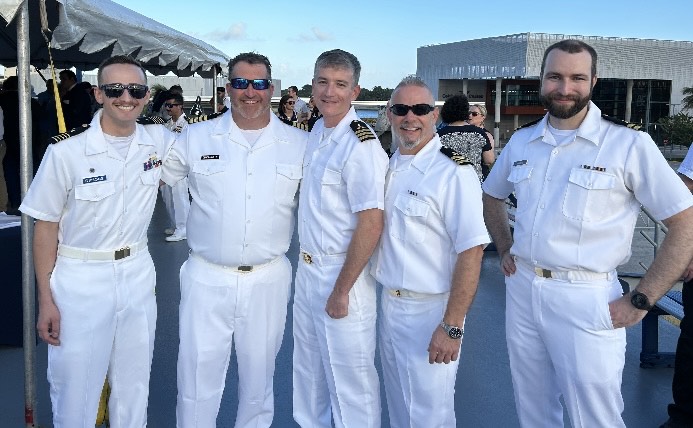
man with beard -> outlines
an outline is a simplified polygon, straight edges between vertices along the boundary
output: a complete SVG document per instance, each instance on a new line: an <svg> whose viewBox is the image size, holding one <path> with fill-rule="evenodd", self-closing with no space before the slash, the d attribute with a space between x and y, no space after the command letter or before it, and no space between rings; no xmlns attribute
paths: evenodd
<svg viewBox="0 0 693 428"><path fill-rule="evenodd" d="M484 244L490 241L483 220L480 184L471 162L443 146L435 130L438 113L431 90L417 77L407 77L399 83L392 94L389 118L399 148L392 156L386 182L384 229L371 272L383 286L380 321L380 352L391 427L455 427L454 392L465 317L476 292Z"/></svg>
<svg viewBox="0 0 693 428"><path fill-rule="evenodd" d="M648 134L632 129L623 122L603 116L589 97L596 82L597 54L593 48L579 40L564 40L547 47L541 69L541 98L549 113L540 120L514 133L483 185L485 220L497 247L506 281L506 334L518 416L523 427L563 426L563 412L559 399L562 395L573 427L625 427L621 415L624 407L620 389L625 356L626 328L639 322L656 301L679 279L693 256L693 198L665 160ZM616 267L629 259L633 229L642 205L670 228L649 270L635 289L623 295L616 274ZM503 200L514 190L517 201L515 229L511 237Z"/></svg>
<svg viewBox="0 0 693 428"><path fill-rule="evenodd" d="M297 191L302 174L302 164L308 133L284 124L271 111L270 106L273 90L270 61L264 56L253 52L240 54L230 61L228 91L232 104L231 111L193 118L177 139L164 166L163 180L172 185L189 174L190 191L193 198L188 220L187 235L191 253L181 268L180 339L178 368L177 427L215 428L233 342L238 362L239 400L235 427L268 427L272 424L274 409L273 380L276 356L283 338L292 274L291 265L285 255L292 237Z"/></svg>

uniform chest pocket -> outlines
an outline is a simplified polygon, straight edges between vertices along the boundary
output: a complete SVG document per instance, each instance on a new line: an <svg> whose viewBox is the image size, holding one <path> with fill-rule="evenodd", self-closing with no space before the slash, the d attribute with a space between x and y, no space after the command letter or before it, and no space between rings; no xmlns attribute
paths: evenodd
<svg viewBox="0 0 693 428"><path fill-rule="evenodd" d="M517 202L516 214L520 214L530 206L531 206L530 185L533 168L532 166L525 165L521 166L516 166L512 167L507 180L514 184L514 192Z"/></svg>
<svg viewBox="0 0 693 428"><path fill-rule="evenodd" d="M319 178L321 185L321 190L322 208L330 209L339 207L342 196L342 175L341 171L337 171L325 168Z"/></svg>
<svg viewBox="0 0 693 428"><path fill-rule="evenodd" d="M276 164L275 191L275 200L282 202L289 203L293 201L301 178L302 178L302 165L284 164Z"/></svg>
<svg viewBox="0 0 693 428"><path fill-rule="evenodd" d="M390 235L395 238L411 243L423 243L426 237L427 223L427 219L431 207L427 202L402 194L396 196L392 213L390 226Z"/></svg>
<svg viewBox="0 0 693 428"><path fill-rule="evenodd" d="M215 160L204 160L193 164L190 173L189 178L201 197L208 197L214 199L220 199L223 194L224 187L232 183L225 183L224 176L228 166L226 162Z"/></svg>
<svg viewBox="0 0 693 428"><path fill-rule="evenodd" d="M76 186L74 190L76 205L76 209L85 216L83 221L79 223L85 227L106 227L114 222L116 214L113 213L118 209L116 198L111 198L115 193L115 182L107 181L103 182L86 184Z"/></svg>
<svg viewBox="0 0 693 428"><path fill-rule="evenodd" d="M610 212L609 207L612 191L616 183L616 178L613 174L580 168L572 168L567 185L562 209L565 216L569 218L581 221L598 221L604 218Z"/></svg>
<svg viewBox="0 0 693 428"><path fill-rule="evenodd" d="M161 168L156 168L151 170L140 173L140 179L142 184L146 186L158 186L161 175Z"/></svg>

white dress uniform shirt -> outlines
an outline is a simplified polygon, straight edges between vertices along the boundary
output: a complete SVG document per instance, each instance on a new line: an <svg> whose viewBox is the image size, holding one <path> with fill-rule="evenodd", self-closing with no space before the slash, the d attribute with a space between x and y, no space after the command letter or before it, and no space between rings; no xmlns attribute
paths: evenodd
<svg viewBox="0 0 693 428"><path fill-rule="evenodd" d="M232 119L232 114L228 112L214 119L189 125L182 133L172 148L163 172L163 180L171 185L188 174L190 190L193 198L188 221L188 243L193 253L212 263L226 266L255 265L266 263L286 253L293 233L293 211L296 205L295 194L302 175L302 162L305 146L296 142L305 141L307 134L299 129L285 126L272 114L267 128L252 147ZM271 199L265 195L275 195Z"/></svg>
<svg viewBox="0 0 693 428"><path fill-rule="evenodd" d="M642 203L659 221L682 211L693 204L693 197L672 170L648 135L602 119L600 109L590 101L588 114L578 129L575 141L565 145L557 145L547 127L548 114L537 125L518 130L501 153L483 187L484 191L495 198L503 199L514 191L518 201L514 239L511 253L539 267L554 270L585 270L595 272L609 272L629 260L633 229Z"/></svg>
<svg viewBox="0 0 693 428"><path fill-rule="evenodd" d="M87 249L117 249L146 239L148 227L155 203L165 148L172 143L175 136L162 126L136 126L135 135L125 160L114 148L106 142L100 123L101 113L100 109L95 115L88 129L68 140L49 146L32 185L22 203L20 211L39 220L59 222L59 242L63 245Z"/></svg>
<svg viewBox="0 0 693 428"><path fill-rule="evenodd" d="M173 132L179 133L188 125L187 119L185 113L182 113L176 121L173 121L173 117L169 118L165 125L167 129Z"/></svg>
<svg viewBox="0 0 693 428"><path fill-rule="evenodd" d="M437 135L409 162L403 162L399 150L392 156L386 181L385 200L385 226L375 258L372 272L377 280L387 289L404 289L415 292L435 294L449 292L458 254L470 248L490 242L483 218L479 181L472 166L460 166L440 152L441 142Z"/></svg>
<svg viewBox="0 0 693 428"><path fill-rule="evenodd" d="M384 207L383 193L387 162L387 156L379 145L360 142L350 125L352 121L359 120L353 107L333 130L329 136L324 138L324 120L317 121L310 135L303 164L305 179L301 187L299 209L299 236L302 249L313 255L333 255L346 253L358 220L355 213L368 209Z"/></svg>

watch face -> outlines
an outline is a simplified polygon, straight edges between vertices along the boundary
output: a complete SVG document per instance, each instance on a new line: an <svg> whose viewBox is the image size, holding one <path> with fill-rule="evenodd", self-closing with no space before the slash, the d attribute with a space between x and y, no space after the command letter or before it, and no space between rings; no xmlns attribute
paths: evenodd
<svg viewBox="0 0 693 428"><path fill-rule="evenodd" d="M631 297L631 304L638 309L645 310L649 310L650 308L649 302L647 296L642 293L635 292Z"/></svg>
<svg viewBox="0 0 693 428"><path fill-rule="evenodd" d="M451 327L448 332L449 337L454 338L452 339L457 339L461 338L462 334L461 329L457 327Z"/></svg>

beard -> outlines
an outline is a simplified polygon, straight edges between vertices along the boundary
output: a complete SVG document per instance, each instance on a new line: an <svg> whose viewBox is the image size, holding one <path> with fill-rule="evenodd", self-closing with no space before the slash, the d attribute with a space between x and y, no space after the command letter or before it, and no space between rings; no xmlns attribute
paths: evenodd
<svg viewBox="0 0 693 428"><path fill-rule="evenodd" d="M393 141L402 148L407 150L411 150L415 148L420 145L423 141L425 137L422 136L415 140L407 140L403 138L398 129L391 128L392 131Z"/></svg>
<svg viewBox="0 0 693 428"><path fill-rule="evenodd" d="M576 95L561 96L554 93L551 93L547 95L540 95L539 99L542 104L548 111L551 116L560 119L568 119L574 116L584 109L588 104L591 98L592 90L589 93L586 97L582 98ZM573 101L573 105L558 105L553 102L558 99L563 100L569 100Z"/></svg>

